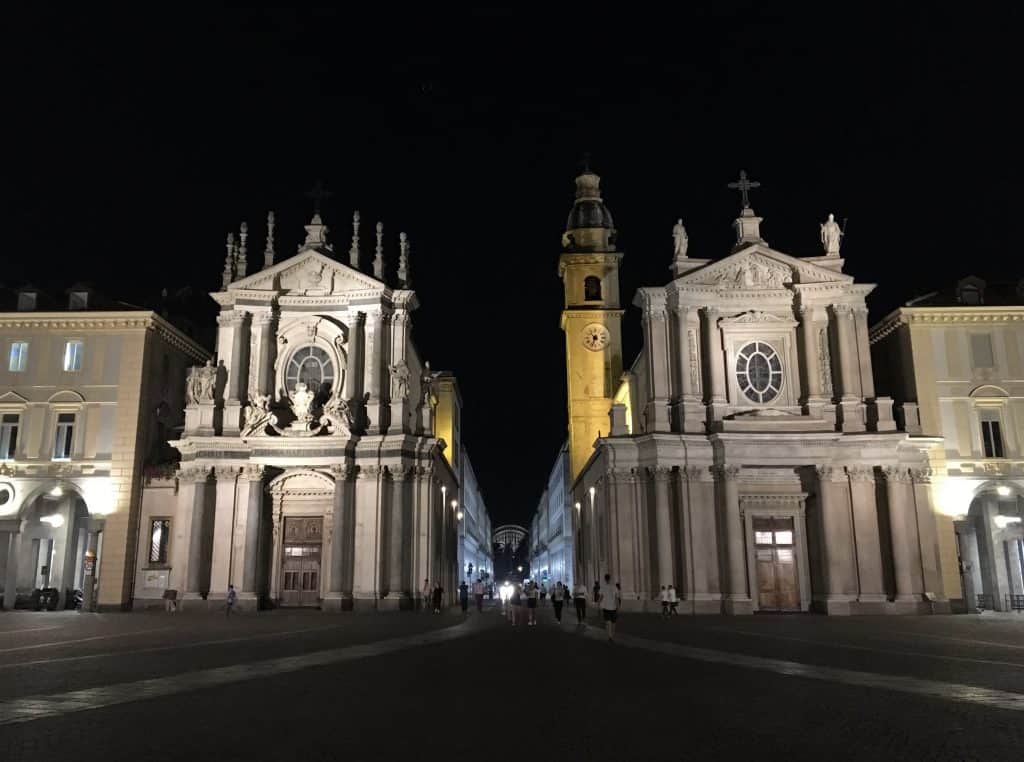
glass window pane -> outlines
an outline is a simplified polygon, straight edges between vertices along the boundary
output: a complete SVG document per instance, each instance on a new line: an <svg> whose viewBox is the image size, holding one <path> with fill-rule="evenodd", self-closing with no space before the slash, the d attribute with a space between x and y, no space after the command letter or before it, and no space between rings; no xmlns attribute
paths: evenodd
<svg viewBox="0 0 1024 762"><path fill-rule="evenodd" d="M772 532L768 531L755 531L755 544L768 545L772 544Z"/></svg>
<svg viewBox="0 0 1024 762"><path fill-rule="evenodd" d="M793 543L793 532L787 530L783 531L775 531L775 540L776 544L785 545L789 545Z"/></svg>

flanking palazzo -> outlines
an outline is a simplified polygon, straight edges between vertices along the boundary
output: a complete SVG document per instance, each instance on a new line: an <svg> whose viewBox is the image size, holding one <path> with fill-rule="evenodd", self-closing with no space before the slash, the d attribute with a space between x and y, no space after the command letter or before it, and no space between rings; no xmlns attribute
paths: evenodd
<svg viewBox="0 0 1024 762"><path fill-rule="evenodd" d="M565 328L570 389L570 453L586 453L586 461L572 463L576 578L592 581L610 572L621 585L625 608L656 609L661 586L675 585L682 600L680 612L744 614L760 611L819 611L831 614L946 612L926 451L940 440L921 436L914 404L895 410L892 399L875 395L868 339L866 297L874 287L847 276L839 250L842 231L831 217L821 225L823 255L798 258L773 249L760 235L761 220L749 205L747 192L756 185L743 176L732 186L744 194L733 250L720 260L693 258L681 220L674 230L673 279L665 286L639 289L633 304L641 310L643 349L628 370L616 377L620 361L617 267L623 255L615 249L615 231L592 172L577 178L577 198L563 241L562 268L567 287ZM585 277L593 279L583 296L570 285ZM581 413L588 401L603 401L603 411ZM572 276L572 268L592 268Z"/></svg>
<svg viewBox="0 0 1024 762"><path fill-rule="evenodd" d="M262 269L247 275L248 230L229 236L222 289L211 295L220 307L216 362L192 369L187 382L186 424L182 437L171 443L182 455L177 473L148 481L144 494L135 604L157 605L169 590L183 607L222 606L230 584L236 588L240 607L304 606L335 610L358 608L398 609L418 606L425 578L452 594L458 583L457 546L459 479L449 463L457 444L438 437L433 420L440 398L453 384L422 361L411 338L411 313L419 306L409 278L409 242L402 233L395 286L386 284L381 224L371 275L360 270L358 214L347 264L338 260L318 213L306 228L306 239L296 255L276 263L271 215ZM156 543L158 531L166 533L162 555ZM447 410L458 400L440 400Z"/></svg>

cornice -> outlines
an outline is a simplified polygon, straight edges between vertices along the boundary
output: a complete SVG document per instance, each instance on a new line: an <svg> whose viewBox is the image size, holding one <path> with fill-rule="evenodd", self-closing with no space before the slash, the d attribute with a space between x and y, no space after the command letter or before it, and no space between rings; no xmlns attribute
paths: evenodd
<svg viewBox="0 0 1024 762"><path fill-rule="evenodd" d="M870 329L869 337L872 344L884 338L903 325L1002 323L1024 322L1024 306L1018 307L992 306L994 307L972 306L970 307L917 307L901 308L891 313Z"/></svg>

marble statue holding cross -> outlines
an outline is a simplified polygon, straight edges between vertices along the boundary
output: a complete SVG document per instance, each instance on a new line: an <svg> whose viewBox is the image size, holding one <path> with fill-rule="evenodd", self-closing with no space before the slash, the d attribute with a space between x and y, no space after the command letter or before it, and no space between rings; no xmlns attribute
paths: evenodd
<svg viewBox="0 0 1024 762"><path fill-rule="evenodd" d="M842 228L834 221L834 215L830 212L826 221L820 225L820 236L825 252L825 256L839 256L840 251L841 239L844 234Z"/></svg>
<svg viewBox="0 0 1024 762"><path fill-rule="evenodd" d="M672 233L674 242L674 256L677 258L685 258L687 253L688 245L688 238L684 225L683 227L682 219L678 219L676 224L674 225Z"/></svg>

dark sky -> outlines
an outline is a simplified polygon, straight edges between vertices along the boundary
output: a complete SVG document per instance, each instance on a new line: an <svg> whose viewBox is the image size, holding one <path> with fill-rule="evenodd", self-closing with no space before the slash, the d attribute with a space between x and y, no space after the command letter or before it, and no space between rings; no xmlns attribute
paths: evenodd
<svg viewBox="0 0 1024 762"><path fill-rule="evenodd" d="M797 256L818 254L818 225L829 211L848 219L847 272L880 286L869 302L874 320L902 301L971 273L995 280L1021 276L1011 209L1021 87L1016 35L1020 14L927 10L902 12L894 2L862 16L851 13L767 15L754 5L677 12L666 5L645 19L576 3L565 16L537 7L510 12L361 16L351 11L206 10L175 14L150 10L7 12L4 175L11 194L1 283L62 287L83 279L129 301L163 287L218 288L226 233L246 219L260 251L267 209L278 213L278 252L294 251L311 208L303 193L320 177L334 193L323 209L340 251L347 251L352 209L362 210L366 242L373 222L383 219L394 256L399 229L412 239L414 279L423 307L414 317L416 343L434 367L454 370L464 394L464 436L495 523L529 520L565 431L565 393L557 258L580 155L590 151L619 230L624 303L629 304L637 287L667 282L673 220L684 218L692 256L718 258L728 253L739 199L725 187L743 167L763 185L751 198L772 246ZM638 315L627 312L626 364L639 348Z"/></svg>

